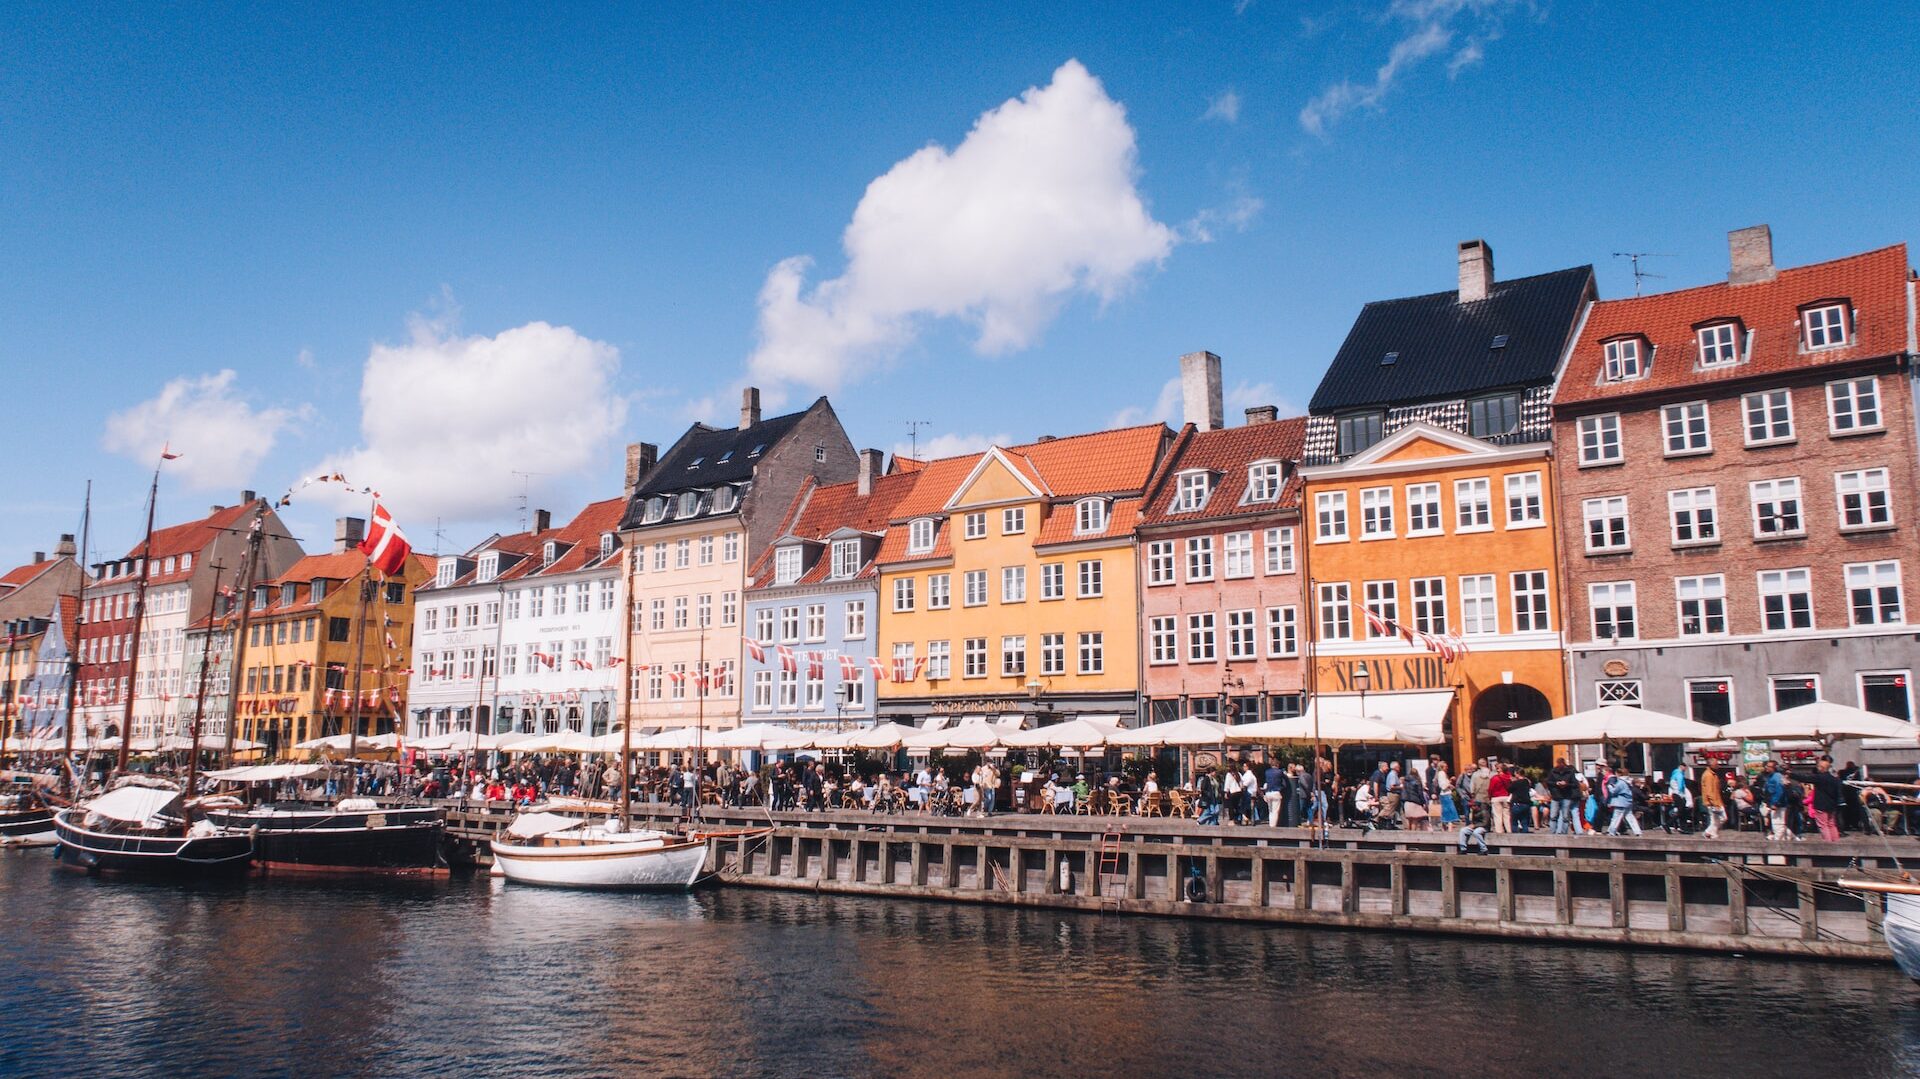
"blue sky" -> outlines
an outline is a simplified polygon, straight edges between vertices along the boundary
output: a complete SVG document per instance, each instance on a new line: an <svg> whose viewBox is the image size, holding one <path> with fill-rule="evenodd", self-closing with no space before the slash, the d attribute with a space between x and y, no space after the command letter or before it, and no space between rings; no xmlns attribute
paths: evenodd
<svg viewBox="0 0 1920 1079"><path fill-rule="evenodd" d="M795 407L828 391L857 444L894 448L915 419L943 450L1165 415L1162 389L1182 351L1220 352L1233 402L1302 405L1362 302L1452 287L1454 243L1484 236L1504 277L1592 262L1608 297L1633 290L1619 251L1655 251L1653 290L1724 276L1727 229L1768 221L1783 265L1915 239L1920 126L1901 78L1920 39L1911 6L1695 6L1433 0L1304 6L1228 0L1194 5L750 6L303 12L7 5L0 16L0 351L15 464L0 481L0 560L11 566L75 527L83 482L96 481L96 553L134 544L153 449L166 438L189 450L162 482L161 519L181 519L248 486L274 495L324 465L381 489L422 549L463 547L514 521L520 486L560 514L617 491L624 441L670 442L694 416L730 423L747 380ZM336 504L304 496L287 514L312 549L325 546Z"/></svg>

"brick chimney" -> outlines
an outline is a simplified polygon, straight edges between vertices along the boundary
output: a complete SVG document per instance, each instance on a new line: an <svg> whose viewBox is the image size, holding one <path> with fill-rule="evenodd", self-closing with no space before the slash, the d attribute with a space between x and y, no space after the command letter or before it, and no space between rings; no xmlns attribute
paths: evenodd
<svg viewBox="0 0 1920 1079"><path fill-rule="evenodd" d="M1269 405L1246 408L1245 413L1245 423L1249 426L1277 422L1277 406Z"/></svg>
<svg viewBox="0 0 1920 1079"><path fill-rule="evenodd" d="M546 509L536 509L533 516L533 531L538 534L547 531L551 528L551 512Z"/></svg>
<svg viewBox="0 0 1920 1079"><path fill-rule="evenodd" d="M1733 285L1767 282L1775 279L1776 271L1773 260L1770 226L1762 224L1729 232L1730 264L1729 283Z"/></svg>
<svg viewBox="0 0 1920 1079"><path fill-rule="evenodd" d="M743 390L739 429L745 430L761 422L761 409L760 392L757 387L748 387Z"/></svg>
<svg viewBox="0 0 1920 1079"><path fill-rule="evenodd" d="M874 477L882 473L884 454L883 450L869 448L858 451L858 482L857 490L860 497L871 496Z"/></svg>
<svg viewBox="0 0 1920 1079"><path fill-rule="evenodd" d="M651 443L637 442L628 444L626 452L625 483L625 494L628 499L632 498L641 482L657 463L658 457L658 446Z"/></svg>
<svg viewBox="0 0 1920 1079"><path fill-rule="evenodd" d="M38 565L44 563L47 557L46 552L42 551L34 551L32 558L32 564Z"/></svg>
<svg viewBox="0 0 1920 1079"><path fill-rule="evenodd" d="M1487 297L1494 282L1494 266L1492 249L1482 240L1476 239L1460 243L1458 250L1458 302L1465 303L1483 300Z"/></svg>
<svg viewBox="0 0 1920 1079"><path fill-rule="evenodd" d="M1223 428L1223 400L1220 357L1210 352L1202 351L1182 355L1180 362L1184 422L1192 424L1201 432Z"/></svg>
<svg viewBox="0 0 1920 1079"><path fill-rule="evenodd" d="M341 517L336 520L334 553L344 553L353 549L360 543L364 535L364 520L356 517Z"/></svg>
<svg viewBox="0 0 1920 1079"><path fill-rule="evenodd" d="M55 552L57 556L73 557L77 554L74 534L61 534Z"/></svg>

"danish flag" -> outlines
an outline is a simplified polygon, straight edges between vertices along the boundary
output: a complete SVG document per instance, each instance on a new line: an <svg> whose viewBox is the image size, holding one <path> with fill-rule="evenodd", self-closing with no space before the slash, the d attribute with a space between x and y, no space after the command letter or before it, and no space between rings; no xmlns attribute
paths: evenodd
<svg viewBox="0 0 1920 1079"><path fill-rule="evenodd" d="M886 660L878 656L868 657L867 662L876 681L885 680L888 676L888 665Z"/></svg>
<svg viewBox="0 0 1920 1079"><path fill-rule="evenodd" d="M753 638L744 638L743 642L747 652L756 663L763 663L765 659L765 648L763 643Z"/></svg>
<svg viewBox="0 0 1920 1079"><path fill-rule="evenodd" d="M1375 636L1388 636L1392 634L1389 624L1368 607L1365 611L1365 618L1370 629Z"/></svg>
<svg viewBox="0 0 1920 1079"><path fill-rule="evenodd" d="M577 657L571 660L576 670L586 670L590 671L594 669L593 665L589 661Z"/></svg>
<svg viewBox="0 0 1920 1079"><path fill-rule="evenodd" d="M780 645L777 649L782 669L786 673L797 673L797 662L795 654L791 648L785 645Z"/></svg>
<svg viewBox="0 0 1920 1079"><path fill-rule="evenodd" d="M410 544L382 503L376 499L366 535L358 546L358 550L367 555L369 564L387 576L395 576L401 572L411 551Z"/></svg>
<svg viewBox="0 0 1920 1079"><path fill-rule="evenodd" d="M824 678L823 668L824 664L823 654L817 651L809 651L807 655L809 664L808 669L808 680L818 681Z"/></svg>
<svg viewBox="0 0 1920 1079"><path fill-rule="evenodd" d="M861 680L861 676L858 660L851 656L844 655L840 656L841 682L853 682Z"/></svg>

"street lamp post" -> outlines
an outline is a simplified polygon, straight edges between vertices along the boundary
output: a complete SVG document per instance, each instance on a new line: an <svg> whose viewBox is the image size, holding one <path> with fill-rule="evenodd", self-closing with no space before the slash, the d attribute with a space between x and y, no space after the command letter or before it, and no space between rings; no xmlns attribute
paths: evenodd
<svg viewBox="0 0 1920 1079"><path fill-rule="evenodd" d="M848 683L843 681L837 684L835 691L836 713L836 732L845 730L844 710L848 699Z"/></svg>

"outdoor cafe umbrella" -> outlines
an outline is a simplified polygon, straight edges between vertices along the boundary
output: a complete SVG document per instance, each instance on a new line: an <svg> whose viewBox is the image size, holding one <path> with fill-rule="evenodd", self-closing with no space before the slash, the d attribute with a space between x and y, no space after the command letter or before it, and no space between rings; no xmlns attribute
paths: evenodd
<svg viewBox="0 0 1920 1079"><path fill-rule="evenodd" d="M1117 733L1114 728L1082 719L1076 719L1064 723L1027 730L1003 732L1000 736L1000 744L1012 748L1051 748L1065 750L1084 750L1104 747Z"/></svg>
<svg viewBox="0 0 1920 1079"><path fill-rule="evenodd" d="M1224 745L1229 726L1191 716L1185 718L1131 730L1116 731L1108 740L1108 744L1138 746L1165 746L1188 747Z"/></svg>
<svg viewBox="0 0 1920 1079"><path fill-rule="evenodd" d="M1682 743L1711 741L1725 736L1725 729L1667 714L1620 704L1611 704L1503 732L1500 737L1505 744L1517 746L1567 745L1601 743Z"/></svg>
<svg viewBox="0 0 1920 1079"><path fill-rule="evenodd" d="M1282 744L1297 743L1335 745L1358 743L1425 745L1427 740L1402 731L1380 720L1357 716L1329 714L1318 717L1308 716L1291 717L1229 727L1225 736L1229 744Z"/></svg>
<svg viewBox="0 0 1920 1079"><path fill-rule="evenodd" d="M1814 739L1829 745L1836 739L1847 738L1897 739L1907 742L1915 741L1917 729L1912 723L1835 702L1822 700L1731 723L1715 730L1715 737L1747 740Z"/></svg>
<svg viewBox="0 0 1920 1079"><path fill-rule="evenodd" d="M872 727L858 729L841 736L828 736L819 740L814 744L832 748L846 748L868 750L893 749L903 744L906 739L920 733L918 728L894 722L889 722Z"/></svg>

